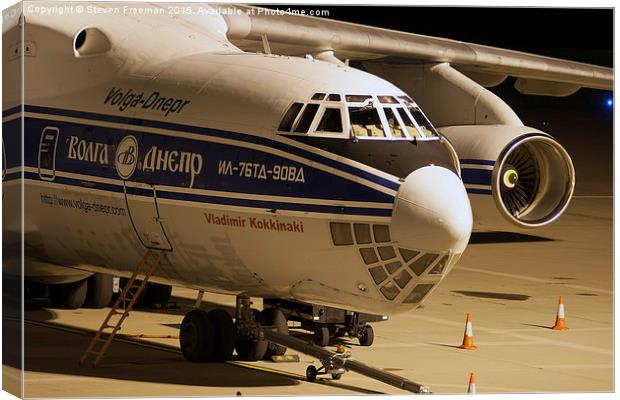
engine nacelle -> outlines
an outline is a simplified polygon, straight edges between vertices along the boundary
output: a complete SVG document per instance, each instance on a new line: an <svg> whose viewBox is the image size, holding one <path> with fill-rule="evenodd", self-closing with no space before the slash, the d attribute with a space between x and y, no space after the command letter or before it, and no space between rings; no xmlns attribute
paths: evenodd
<svg viewBox="0 0 620 400"><path fill-rule="evenodd" d="M438 130L449 139L459 156L463 181L469 195L476 228L487 229L532 228L543 226L557 219L567 207L574 191L575 181L575 172L571 158L564 148L549 135L536 129L523 126L495 125L444 126Z"/></svg>

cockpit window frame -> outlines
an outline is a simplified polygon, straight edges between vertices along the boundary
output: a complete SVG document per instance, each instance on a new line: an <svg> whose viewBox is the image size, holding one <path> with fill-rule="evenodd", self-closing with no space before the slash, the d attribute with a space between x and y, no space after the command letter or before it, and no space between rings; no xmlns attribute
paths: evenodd
<svg viewBox="0 0 620 400"><path fill-rule="evenodd" d="M348 125L344 115L344 109L341 103L331 101L321 105L319 109L316 114L315 119L312 124L308 134L313 136L330 137L334 137L339 138L348 137L348 134L345 129ZM327 109L337 109L340 111L341 127L341 131L339 132L319 131L318 128L324 116Z"/></svg>
<svg viewBox="0 0 620 400"><path fill-rule="evenodd" d="M303 103L302 107L296 116L289 131L281 131L276 128L276 133L285 133L294 135L339 138L349 138L354 140L429 141L441 139L441 135L416 103L407 95L383 94L379 95L375 94L369 95L338 93L331 93L317 92L313 96L319 94L323 95L321 100L291 101L280 120L280 124L291 106L295 103ZM350 116L350 108L372 107L378 114L384 136L364 136L354 134ZM327 108L336 108L340 110L342 132L335 132L319 131L318 128ZM306 132L296 132L299 123L310 105L317 105L318 108ZM410 111L410 108L415 108L421 113L431 126L431 136L426 136L423 130ZM385 109L390 108L394 115L405 137L395 136L389 124ZM412 136L403 116L399 110L402 110L413 125L418 135ZM389 103L381 102L380 99L388 97L398 101ZM330 96L339 95L341 101L330 100ZM364 101L348 101L353 98Z"/></svg>

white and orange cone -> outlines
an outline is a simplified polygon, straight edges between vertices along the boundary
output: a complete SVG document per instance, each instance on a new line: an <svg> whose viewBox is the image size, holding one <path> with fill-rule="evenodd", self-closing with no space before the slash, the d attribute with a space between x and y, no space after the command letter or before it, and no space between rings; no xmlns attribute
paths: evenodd
<svg viewBox="0 0 620 400"><path fill-rule="evenodd" d="M469 313L468 312L466 319L466 324L463 341L462 345L458 348L465 349L474 350L478 347L474 345L473 336L473 331L471 318L471 314Z"/></svg>
<svg viewBox="0 0 620 400"><path fill-rule="evenodd" d="M475 373L471 372L470 375L468 387L467 394L476 394L476 386L474 374Z"/></svg>
<svg viewBox="0 0 620 400"><path fill-rule="evenodd" d="M564 297L560 296L557 311L556 321L555 324L552 328L554 330L559 330L561 331L570 329L566 326L565 319L565 312L563 298Z"/></svg>

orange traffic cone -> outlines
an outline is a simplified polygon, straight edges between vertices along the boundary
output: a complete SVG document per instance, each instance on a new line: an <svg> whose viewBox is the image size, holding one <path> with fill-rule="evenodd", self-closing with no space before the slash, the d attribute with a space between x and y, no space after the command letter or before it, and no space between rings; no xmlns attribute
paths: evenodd
<svg viewBox="0 0 620 400"><path fill-rule="evenodd" d="M472 372L471 371L470 375L468 387L467 394L476 394L476 387L474 373Z"/></svg>
<svg viewBox="0 0 620 400"><path fill-rule="evenodd" d="M463 341L462 345L458 348L464 349L468 349L473 350L478 348L474 345L473 338L473 332L471 319L471 315L472 314L468 313L466 319L466 324Z"/></svg>
<svg viewBox="0 0 620 400"><path fill-rule="evenodd" d="M557 311L556 321L554 326L551 328L554 330L561 330L561 331L570 329L566 326L565 321L565 312L564 308L563 297L561 296L560 295Z"/></svg>

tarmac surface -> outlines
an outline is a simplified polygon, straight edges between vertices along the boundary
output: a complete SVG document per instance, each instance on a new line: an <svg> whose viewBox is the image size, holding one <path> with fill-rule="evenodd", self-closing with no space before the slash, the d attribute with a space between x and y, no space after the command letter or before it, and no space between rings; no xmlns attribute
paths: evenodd
<svg viewBox="0 0 620 400"><path fill-rule="evenodd" d="M470 371L475 373L478 393L523 392L613 392L613 252L612 235L613 199L609 196L576 196L564 216L550 226L525 234L503 233L474 233L470 245L459 263L421 307L409 313L392 316L389 321L375 324L375 344L370 348L358 346L357 340L344 340L356 359L429 386L433 393L466 393ZM351 372L336 382L326 378L316 383L307 382L303 374L310 363L319 366L317 361L302 354L299 363L243 362L196 364L185 362L178 350L178 339L148 339L115 341L98 368L78 365L78 360L108 310L53 310L43 301L30 301L25 306L25 397L195 396L276 395L406 394L406 392ZM178 335L178 327L185 313L193 308L196 291L175 288L173 296L178 308L167 310L134 311L123 326L124 334ZM463 337L465 315L472 312L475 350L458 349ZM568 331L552 331L559 295L564 296ZM234 306L234 297L205 294L202 308ZM5 385L18 375L17 368L4 368ZM4 305L4 324L18 324Z"/></svg>

